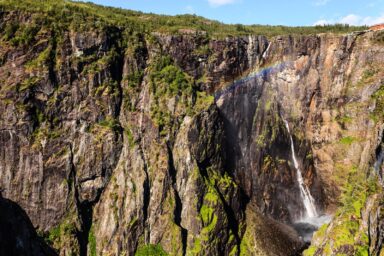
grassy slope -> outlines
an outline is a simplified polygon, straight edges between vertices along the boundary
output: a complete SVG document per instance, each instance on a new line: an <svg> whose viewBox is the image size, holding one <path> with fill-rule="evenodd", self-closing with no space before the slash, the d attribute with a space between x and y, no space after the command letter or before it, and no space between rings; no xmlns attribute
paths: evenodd
<svg viewBox="0 0 384 256"><path fill-rule="evenodd" d="M193 15L184 15L170 16L150 14L146 14L141 12L101 6L90 3L76 2L61 0L0 0L0 10L17 10L31 12L38 12L60 21L60 23L75 24L81 27L88 25L97 27L102 23L130 28L138 32L148 32L179 33L181 29L190 29L198 31L205 31L208 35L216 37L233 36L251 34L260 34L271 37L276 35L297 34L312 34L328 32L337 33L345 33L367 29L364 27L355 27L343 25L304 27L271 26L265 25L253 25L247 26L239 24L229 25L206 19L202 17Z"/></svg>

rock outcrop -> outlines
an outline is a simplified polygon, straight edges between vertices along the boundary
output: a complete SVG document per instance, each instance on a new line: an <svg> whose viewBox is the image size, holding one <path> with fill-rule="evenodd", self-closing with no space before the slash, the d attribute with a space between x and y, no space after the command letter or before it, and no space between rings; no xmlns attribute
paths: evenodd
<svg viewBox="0 0 384 256"><path fill-rule="evenodd" d="M0 184L3 196L15 202L26 212L36 230L59 255L134 255L137 250L153 245L160 245L169 255L298 255L308 246L291 226L303 217L303 206L290 151L290 137L283 121L288 120L305 183L313 196L319 212L332 215L334 219L317 232L305 255L331 255L342 252L351 255L368 252L379 256L383 240L382 191L382 149L378 149L382 142L384 101L384 48L378 39L381 32L366 32L343 35L328 34L268 37L260 36L244 36L212 39L203 33L173 35L165 33L136 31L100 22L96 25L80 27L47 23L37 14L6 9L0 16L0 131ZM38 254L50 255L50 249L43 249L29 222L17 224L28 230L21 239Z"/></svg>

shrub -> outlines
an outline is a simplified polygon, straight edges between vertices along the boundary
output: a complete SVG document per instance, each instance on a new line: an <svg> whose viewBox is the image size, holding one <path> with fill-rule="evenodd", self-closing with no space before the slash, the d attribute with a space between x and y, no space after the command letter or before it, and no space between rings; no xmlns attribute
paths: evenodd
<svg viewBox="0 0 384 256"><path fill-rule="evenodd" d="M131 74L128 75L126 79L128 80L128 86L132 88L135 88L139 86L143 78L144 74L142 70L131 73Z"/></svg>
<svg viewBox="0 0 384 256"><path fill-rule="evenodd" d="M113 131L117 131L121 129L120 123L116 119L111 117L107 117L106 119L100 120L98 124L103 127L105 127L111 129Z"/></svg>
<svg viewBox="0 0 384 256"><path fill-rule="evenodd" d="M91 227L91 228L88 235L88 239L89 255L92 256L96 256L96 236L95 238L93 227Z"/></svg>
<svg viewBox="0 0 384 256"><path fill-rule="evenodd" d="M11 23L7 24L4 30L4 34L3 39L7 41L10 41L8 40L12 39L19 27L19 24L15 23Z"/></svg>
<svg viewBox="0 0 384 256"><path fill-rule="evenodd" d="M34 40L35 36L40 29L38 26L34 25L30 25L28 26L21 26L17 31L15 34L15 35L10 41L11 44L16 47L19 46L23 46L31 44L32 41Z"/></svg>
<svg viewBox="0 0 384 256"><path fill-rule="evenodd" d="M384 44L384 31L382 31L380 32L375 35L374 36L373 38L374 42L381 44Z"/></svg>
<svg viewBox="0 0 384 256"><path fill-rule="evenodd" d="M165 33L178 33L183 29L187 29L191 31L196 31L196 35L202 35L201 30L206 35L217 37L233 36L253 34L261 34L270 37L278 35L298 34L333 33L347 33L355 31L360 31L368 28L365 26L356 27L342 24L319 26L288 27L284 26L254 25L244 25L240 24L230 25L225 24L218 21L210 20L194 15L179 15L173 16L149 14L145 14L141 12L101 6L96 4L71 1L57 0L36 1L34 0L5 0L0 2L0 9L4 11L13 10L39 13L46 24L49 24L59 20L61 24L72 27L77 30L85 30L91 28L102 28L108 25L112 25L124 28L128 32L143 32L147 34L154 31Z"/></svg>
<svg viewBox="0 0 384 256"><path fill-rule="evenodd" d="M380 86L380 87L372 96L376 103L376 106L372 114L372 118L376 121L381 120L384 116L384 84Z"/></svg>
<svg viewBox="0 0 384 256"><path fill-rule="evenodd" d="M158 245L149 244L141 247L136 251L135 256L166 256L168 255L161 246L162 245L156 244Z"/></svg>
<svg viewBox="0 0 384 256"><path fill-rule="evenodd" d="M344 145L350 145L357 140L356 139L356 138L349 136L345 136L347 137L344 137L340 139L340 143Z"/></svg>

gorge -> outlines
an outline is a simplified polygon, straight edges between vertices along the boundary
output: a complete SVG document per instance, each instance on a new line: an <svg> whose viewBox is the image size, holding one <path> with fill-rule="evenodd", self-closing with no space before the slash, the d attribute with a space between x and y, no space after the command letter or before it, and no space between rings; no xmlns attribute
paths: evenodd
<svg viewBox="0 0 384 256"><path fill-rule="evenodd" d="M268 28L227 25L192 15L169 17L100 6L88 3L62 1L0 0L0 254L5 255L317 255L381 255L384 236L383 158L384 154L384 32L351 27Z"/></svg>

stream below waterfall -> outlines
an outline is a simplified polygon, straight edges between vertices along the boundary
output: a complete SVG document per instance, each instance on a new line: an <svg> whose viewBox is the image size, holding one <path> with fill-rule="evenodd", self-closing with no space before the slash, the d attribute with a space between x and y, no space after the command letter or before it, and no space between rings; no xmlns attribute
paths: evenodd
<svg viewBox="0 0 384 256"><path fill-rule="evenodd" d="M321 215L315 217L303 219L294 223L293 224L294 229L295 229L305 242L310 242L312 238L314 232L318 230L323 224L326 224L330 222L332 218L332 216L328 215Z"/></svg>

